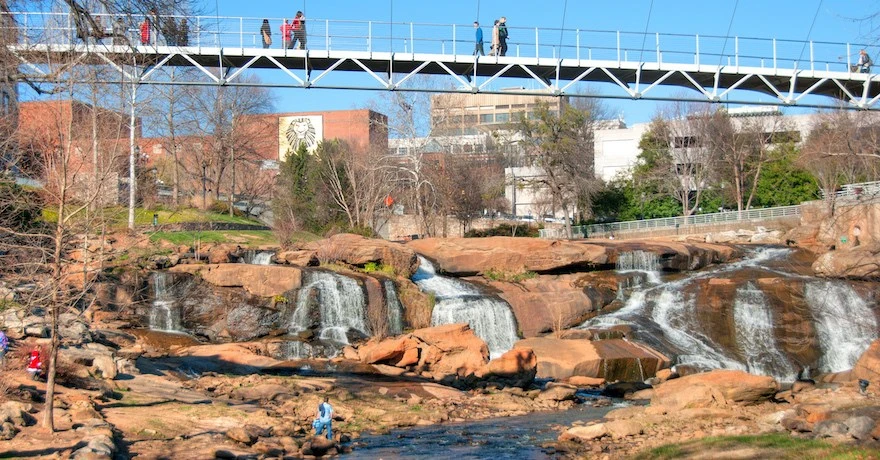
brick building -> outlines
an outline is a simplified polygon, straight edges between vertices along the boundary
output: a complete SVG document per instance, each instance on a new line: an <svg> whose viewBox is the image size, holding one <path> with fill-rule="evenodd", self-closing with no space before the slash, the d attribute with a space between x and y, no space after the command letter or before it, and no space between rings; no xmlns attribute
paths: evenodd
<svg viewBox="0 0 880 460"><path fill-rule="evenodd" d="M18 104L18 127L15 139L16 149L19 153L15 166L20 175L46 183L49 188L58 179L60 152L68 159L65 164L69 181L73 183L75 196L86 197L101 189L99 201L106 204L116 203L120 180L128 166L129 142L129 115L102 108L74 100L24 101ZM137 119L135 136L139 137L141 132L140 121Z"/></svg>

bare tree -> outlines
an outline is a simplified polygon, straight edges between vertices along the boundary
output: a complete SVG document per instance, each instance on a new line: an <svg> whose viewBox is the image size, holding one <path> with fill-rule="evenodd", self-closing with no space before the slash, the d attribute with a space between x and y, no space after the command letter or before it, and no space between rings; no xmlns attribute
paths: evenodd
<svg viewBox="0 0 880 460"><path fill-rule="evenodd" d="M387 152L372 148L365 151L353 151L347 143L339 141L323 142L316 154L323 163L322 172L325 183L329 188L335 203L346 217L351 228L377 228L377 220L383 205L383 201L392 191L394 166Z"/></svg>

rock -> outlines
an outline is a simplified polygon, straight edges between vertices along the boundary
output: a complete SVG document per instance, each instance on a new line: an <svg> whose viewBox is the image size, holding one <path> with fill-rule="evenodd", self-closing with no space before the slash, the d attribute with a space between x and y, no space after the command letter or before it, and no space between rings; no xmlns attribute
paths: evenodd
<svg viewBox="0 0 880 460"><path fill-rule="evenodd" d="M208 254L208 262L211 264L226 264L231 262L230 251L225 248L220 247L211 249Z"/></svg>
<svg viewBox="0 0 880 460"><path fill-rule="evenodd" d="M514 348L501 356L489 362L482 374L483 378L503 381L513 386L526 388L534 381L537 370L537 359L533 351L528 348Z"/></svg>
<svg viewBox="0 0 880 460"><path fill-rule="evenodd" d="M270 433L266 429L253 425L248 424L244 426L231 428L226 432L226 436L230 439L237 442L248 445L252 445L261 437L268 437Z"/></svg>
<svg viewBox="0 0 880 460"><path fill-rule="evenodd" d="M274 401L295 396L297 393L291 388L280 384L262 383L251 387L242 387L236 388L229 393L229 397L237 400L246 401Z"/></svg>
<svg viewBox="0 0 880 460"><path fill-rule="evenodd" d="M17 427L29 426L35 424L36 422L35 418L28 413L33 410L33 406L27 403L23 403L15 401L8 401L0 405L0 423L4 423L8 422Z"/></svg>
<svg viewBox="0 0 880 460"><path fill-rule="evenodd" d="M848 435L848 428L844 423L832 420L825 420L827 421L822 421L815 424L813 431L817 437L844 437Z"/></svg>
<svg viewBox="0 0 880 460"><path fill-rule="evenodd" d="M880 279L880 243L874 243L855 247L826 252L820 256L813 264L813 270L816 275L834 278L863 279L874 280Z"/></svg>
<svg viewBox="0 0 880 460"><path fill-rule="evenodd" d="M852 374L855 379L863 379L867 380L876 386L880 386L880 339L876 339L861 356L856 363L852 370Z"/></svg>
<svg viewBox="0 0 880 460"><path fill-rule="evenodd" d="M442 271L458 276L474 275L492 270L499 270L509 272L521 272L525 271L546 272L567 268L583 268L603 265L608 262L608 251L602 246L544 239L504 237L489 237L487 238L431 238L415 240L407 243L407 247L435 261Z"/></svg>
<svg viewBox="0 0 880 460"><path fill-rule="evenodd" d="M800 381L796 381L792 384L791 391L792 394L796 394L800 393L804 391L809 391L815 389L816 387L815 383L811 381L802 381L798 380Z"/></svg>
<svg viewBox="0 0 880 460"><path fill-rule="evenodd" d="M216 265L178 265L168 270L173 273L181 273L198 274L204 280L216 286L225 287L242 287L251 294L263 297L282 296L289 291L301 287L302 272L299 268L277 265L224 264Z"/></svg>
<svg viewBox="0 0 880 460"><path fill-rule="evenodd" d="M336 442L329 440L322 436L313 436L308 442L303 445L303 454L308 455L313 455L317 457L321 457L328 454L330 450L336 448Z"/></svg>
<svg viewBox="0 0 880 460"><path fill-rule="evenodd" d="M372 340L362 345L357 348L357 354L361 362L369 364L394 364L401 361L408 349L417 348L420 343L417 341L402 335L402 337L385 339L380 341Z"/></svg>
<svg viewBox="0 0 880 460"><path fill-rule="evenodd" d="M728 370L716 370L710 372L691 375L668 381L655 388L651 405L661 405L677 409L734 404L752 404L765 401L772 397L778 389L778 384L772 377L752 375L742 371Z"/></svg>
<svg viewBox="0 0 880 460"><path fill-rule="evenodd" d="M628 393L624 395L626 400L652 400L654 393L654 389L642 389L644 390L639 390L632 393Z"/></svg>
<svg viewBox="0 0 880 460"><path fill-rule="evenodd" d="M640 391L651 389L651 386L642 382L616 382L606 385L602 390L602 394L605 396L617 398L624 398L628 395L632 398L632 395Z"/></svg>
<svg viewBox="0 0 880 460"><path fill-rule="evenodd" d="M430 368L435 372L462 376L474 374L482 368L488 361L488 346L474 334L473 330L466 324L450 324L441 326L415 330L410 335L430 346L422 348L420 364L425 363L431 363Z"/></svg>
<svg viewBox="0 0 880 460"><path fill-rule="evenodd" d="M783 243L783 232L778 230L773 231L756 233L749 238L749 242L753 244L779 244Z"/></svg>
<svg viewBox="0 0 880 460"><path fill-rule="evenodd" d="M112 380L116 378L118 374L117 365L113 356L102 355L100 356L96 356L92 364L92 369L96 371L96 373L100 373L101 378L109 380Z"/></svg>
<svg viewBox="0 0 880 460"><path fill-rule="evenodd" d="M812 431L812 425L800 418L791 416L785 416L780 422L781 426L787 430L791 432L808 432Z"/></svg>
<svg viewBox="0 0 880 460"><path fill-rule="evenodd" d="M622 420L634 418L639 418L644 416L646 408L643 406L631 406L613 410L609 412L604 417L609 420Z"/></svg>
<svg viewBox="0 0 880 460"><path fill-rule="evenodd" d="M661 383L666 381L672 378L676 378L678 374L674 374L672 370L670 369L661 369L656 372L655 377L657 377L661 382ZM675 375L674 377L672 376Z"/></svg>
<svg viewBox="0 0 880 460"><path fill-rule="evenodd" d="M486 283L503 299L509 304L517 320L517 324L524 337L535 337L542 333L554 331L558 328L567 329L582 323L614 300L617 294L617 284L616 275L612 272L603 278L598 272L587 274L542 275L516 282L478 280ZM582 338L589 339L590 331L580 331L585 337L574 337L575 333L566 331L564 338L573 339Z"/></svg>
<svg viewBox="0 0 880 460"><path fill-rule="evenodd" d="M302 267L315 266L319 265L319 261L317 257L317 249L312 249L310 250L304 250L284 251L277 254L276 259L279 263L283 263Z"/></svg>
<svg viewBox="0 0 880 460"><path fill-rule="evenodd" d="M869 417L865 416L858 416L854 417L851 417L845 421L845 425L847 426L849 435L858 440L869 440L875 427L875 421Z"/></svg>
<svg viewBox="0 0 880 460"><path fill-rule="evenodd" d="M592 341L588 340L567 340L542 337L522 340L514 344L515 348L532 348L538 360L537 373L538 378L551 378L560 380L576 376L582 376L612 380L641 381L653 375L657 370L669 366L669 359L663 355L647 346L637 342L618 339Z"/></svg>
<svg viewBox="0 0 880 460"><path fill-rule="evenodd" d="M415 251L401 244L378 239L372 239L352 234L336 234L324 240L308 243L301 249L307 251L314 251L315 257L320 260L337 261L356 266L363 266L369 263L375 263L392 267L395 275L408 279L413 275L418 267L418 260ZM291 254L281 253L277 259L282 260L287 260L291 257L295 257L301 261L306 258L308 254Z"/></svg>
<svg viewBox="0 0 880 460"><path fill-rule="evenodd" d="M0 440L10 440L14 438L19 431L17 427L12 423L7 421L2 423L0 426Z"/></svg>
<svg viewBox="0 0 880 460"><path fill-rule="evenodd" d="M621 439L642 434L643 430L640 424L632 420L616 420L605 423L605 427L613 439Z"/></svg>
<svg viewBox="0 0 880 460"><path fill-rule="evenodd" d="M562 401L573 400L577 391L577 388L570 386L560 385L556 385L546 389L538 394L536 398L537 401Z"/></svg>
<svg viewBox="0 0 880 460"><path fill-rule="evenodd" d="M606 380L603 378L599 378L580 376L572 376L567 379L566 382L572 385L580 387L596 387L605 384Z"/></svg>
<svg viewBox="0 0 880 460"><path fill-rule="evenodd" d="M593 425L570 428L559 437L559 441L591 441L600 438L609 434L605 423L601 423Z"/></svg>

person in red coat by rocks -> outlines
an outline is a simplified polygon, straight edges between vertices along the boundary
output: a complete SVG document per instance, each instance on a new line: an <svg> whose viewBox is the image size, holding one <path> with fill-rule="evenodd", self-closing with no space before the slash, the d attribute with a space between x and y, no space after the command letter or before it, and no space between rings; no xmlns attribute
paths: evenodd
<svg viewBox="0 0 880 460"><path fill-rule="evenodd" d="M26 371L31 374L31 378L37 381L42 371L42 366L41 353L39 347L35 347L31 352L27 359Z"/></svg>

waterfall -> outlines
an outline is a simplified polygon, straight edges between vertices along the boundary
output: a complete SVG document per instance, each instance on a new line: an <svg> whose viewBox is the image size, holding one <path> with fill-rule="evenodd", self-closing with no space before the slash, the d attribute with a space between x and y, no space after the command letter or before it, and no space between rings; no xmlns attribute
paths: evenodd
<svg viewBox="0 0 880 460"><path fill-rule="evenodd" d="M242 259L242 263L257 265L271 265L271 258L275 255L275 251L262 251L248 250Z"/></svg>
<svg viewBox="0 0 880 460"><path fill-rule="evenodd" d="M752 374L771 375L781 381L794 381L797 377L797 371L786 356L779 350L774 332L774 321L766 297L753 283L749 282L737 289L734 304L734 317L736 340L738 346L746 361L747 370Z"/></svg>
<svg viewBox="0 0 880 460"><path fill-rule="evenodd" d="M877 320L866 302L848 285L842 282L819 281L806 284L805 298L813 313L820 346L823 353L821 358L819 370L823 372L841 372L852 368L861 355L877 337Z"/></svg>
<svg viewBox="0 0 880 460"><path fill-rule="evenodd" d="M678 364L687 364L710 369L721 368L745 370L745 366L721 353L718 346L700 332L700 327L696 320L696 302L692 299L685 299L680 290L664 289L656 299L651 317L654 322L660 326L665 338L683 352L678 355Z"/></svg>
<svg viewBox="0 0 880 460"><path fill-rule="evenodd" d="M314 357L314 350L312 346L307 343L298 341L293 341L284 343L281 348L282 354L284 359L308 359Z"/></svg>
<svg viewBox="0 0 880 460"><path fill-rule="evenodd" d="M364 317L366 302L363 290L359 283L354 279L333 272L315 271L304 273L304 283L298 294L296 305L290 327L291 332L301 332L309 329L312 325L310 314L313 297L317 300L320 318L320 324L319 339L340 344L348 344L347 333L351 330L355 330L365 335L369 335Z"/></svg>
<svg viewBox="0 0 880 460"><path fill-rule="evenodd" d="M401 334L403 330L403 307L398 297L394 282L390 280L385 280L383 284L385 289L386 308L388 319L388 334L393 336Z"/></svg>
<svg viewBox="0 0 880 460"><path fill-rule="evenodd" d="M468 323L478 337L487 343L491 358L495 358L510 350L518 339L516 322L508 304L500 299L483 295L476 287L463 281L438 275L432 264L426 259L420 256L420 266L411 279L424 291L434 293L436 302L432 314L432 325L459 323Z"/></svg>
<svg viewBox="0 0 880 460"><path fill-rule="evenodd" d="M652 284L660 284L660 272L662 268L660 264L660 257L654 252L637 250L633 251L622 252L618 255L618 259L616 265L616 271L623 273L633 271L643 273L647 276L647 281Z"/></svg>
<svg viewBox="0 0 880 460"><path fill-rule="evenodd" d="M172 331L181 331L180 309L176 304L172 290L172 275L167 272L153 272L150 276L154 299L149 314L149 326L151 330Z"/></svg>

